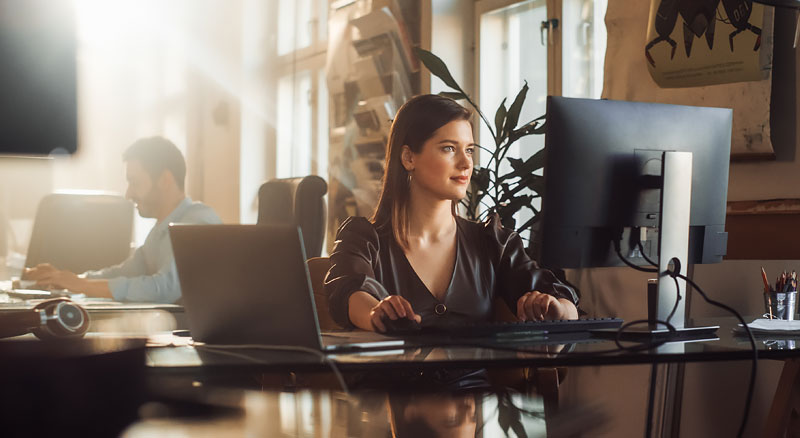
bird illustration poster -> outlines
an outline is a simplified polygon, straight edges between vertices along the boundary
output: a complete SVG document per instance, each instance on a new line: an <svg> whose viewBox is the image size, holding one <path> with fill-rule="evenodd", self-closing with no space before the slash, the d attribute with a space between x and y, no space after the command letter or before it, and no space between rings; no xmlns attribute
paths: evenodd
<svg viewBox="0 0 800 438"><path fill-rule="evenodd" d="M762 80L767 78L771 69L773 10L750 0L651 0L649 19L644 54L652 78L662 88L692 87L727 83Z"/></svg>

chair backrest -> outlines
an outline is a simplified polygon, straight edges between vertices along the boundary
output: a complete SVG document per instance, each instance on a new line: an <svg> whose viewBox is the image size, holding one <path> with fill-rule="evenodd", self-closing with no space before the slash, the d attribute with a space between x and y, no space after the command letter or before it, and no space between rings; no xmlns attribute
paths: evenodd
<svg viewBox="0 0 800 438"><path fill-rule="evenodd" d="M108 194L93 194L54 193L45 196L40 202L36 213L25 265L31 267L41 263L50 263L58 268L80 273L121 263L130 255L133 230L134 204L120 196Z"/></svg>
<svg viewBox="0 0 800 438"><path fill-rule="evenodd" d="M327 191L327 183L320 176L310 175L311 176L281 179L275 179L265 182L259 189L259 203L258 224L275 224L296 223L301 229L307 258L318 257L321 253L325 234L326 214L326 207L323 197Z"/></svg>
<svg viewBox="0 0 800 438"><path fill-rule="evenodd" d="M316 307L319 326L322 331L327 331L343 328L335 322L330 314L329 307L329 298L324 289L324 279L331 265L329 257L315 257L307 260L311 283Z"/></svg>

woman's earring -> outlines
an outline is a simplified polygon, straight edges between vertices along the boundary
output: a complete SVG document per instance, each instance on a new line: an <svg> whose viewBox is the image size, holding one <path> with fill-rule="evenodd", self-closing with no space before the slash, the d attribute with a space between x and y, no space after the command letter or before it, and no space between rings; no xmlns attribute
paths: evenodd
<svg viewBox="0 0 800 438"><path fill-rule="evenodd" d="M407 174L407 182L410 187L412 179L412 175L411 171L408 171Z"/></svg>

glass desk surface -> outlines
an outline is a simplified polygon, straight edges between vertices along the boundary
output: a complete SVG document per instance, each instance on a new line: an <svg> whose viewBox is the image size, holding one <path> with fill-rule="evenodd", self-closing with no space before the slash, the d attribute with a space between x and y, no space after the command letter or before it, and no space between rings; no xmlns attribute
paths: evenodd
<svg viewBox="0 0 800 438"><path fill-rule="evenodd" d="M407 337L403 347L327 355L325 360L320 355L236 347L223 349L190 345L186 340L172 342L151 343L147 351L147 364L150 369L165 371L201 367L208 370L234 367L270 369L291 366L303 369L328 369L327 359L332 360L340 369L353 371L366 370L431 367L508 367L531 366L542 367L712 361L747 360L753 357L748 337L734 335L732 330L738 323L733 317L698 319L697 324L721 326L713 337L664 343L653 348L620 349L612 339L602 339L588 333L575 333L512 339L501 341L486 339L446 339L434 337ZM784 359L800 356L800 340L756 337L760 359ZM633 342L621 342L624 347L636 347L644 344ZM364 332L359 332L358 340L364 340Z"/></svg>

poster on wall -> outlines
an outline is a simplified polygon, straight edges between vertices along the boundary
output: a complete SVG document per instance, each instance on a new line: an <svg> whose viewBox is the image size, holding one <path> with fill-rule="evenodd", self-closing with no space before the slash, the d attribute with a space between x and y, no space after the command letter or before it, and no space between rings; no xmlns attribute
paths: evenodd
<svg viewBox="0 0 800 438"><path fill-rule="evenodd" d="M657 84L648 69L652 67L644 52L646 44L654 38L647 36L647 26L643 25L653 13L651 3L657 5L662 2L628 0L609 2L605 20L608 38L602 98L621 100L730 108L734 110L731 150L731 158L739 160L770 159L774 157L770 129L770 115L771 75L765 80L740 82L681 88L665 88ZM657 66L685 56L685 46L677 45L675 57L670 61L671 46L668 42L654 44L650 52L655 55L660 50L666 50L666 58L653 57ZM730 52L730 31L722 37L721 23L715 23L715 49L719 46ZM699 49L708 50L708 44L705 38L693 40L691 52L693 58ZM760 50L771 44L773 34L762 29ZM748 32L749 41L743 46L752 51L756 39L752 33ZM733 37L734 50L740 41L745 32L740 32ZM683 26L682 18L676 18L676 26ZM764 13L771 14L773 9L767 8Z"/></svg>
<svg viewBox="0 0 800 438"><path fill-rule="evenodd" d="M773 10L750 0L651 0L644 54L650 74L657 85L663 88L678 88L761 80L768 78L771 70Z"/></svg>

